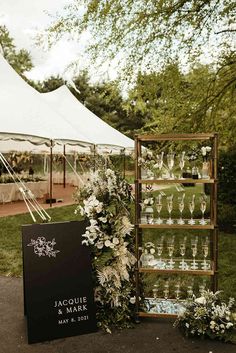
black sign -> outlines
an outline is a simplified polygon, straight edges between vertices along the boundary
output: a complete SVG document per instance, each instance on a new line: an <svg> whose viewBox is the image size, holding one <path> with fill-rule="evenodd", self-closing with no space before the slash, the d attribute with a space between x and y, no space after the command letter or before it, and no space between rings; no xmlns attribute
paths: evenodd
<svg viewBox="0 0 236 353"><path fill-rule="evenodd" d="M96 331L96 325L94 299L91 272L91 263L89 250L87 246L82 245L82 239L81 235L85 232L86 222L77 222L71 222L28 225L22 227L23 253L24 287L24 292L25 314L27 315L28 337L28 342L32 343L64 337L77 335Z"/></svg>

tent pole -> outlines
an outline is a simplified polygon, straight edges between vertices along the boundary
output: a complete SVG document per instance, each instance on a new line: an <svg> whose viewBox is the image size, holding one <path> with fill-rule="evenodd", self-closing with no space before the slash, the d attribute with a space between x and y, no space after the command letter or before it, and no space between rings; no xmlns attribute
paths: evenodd
<svg viewBox="0 0 236 353"><path fill-rule="evenodd" d="M125 153L125 147L123 150L123 178L125 178L126 174L126 159L125 156L126 158Z"/></svg>
<svg viewBox="0 0 236 353"><path fill-rule="evenodd" d="M54 141L50 140L50 188L49 192L50 202L50 207L52 207L52 183L53 185L52 180L52 168L53 156L52 152L53 146L53 142Z"/></svg>
<svg viewBox="0 0 236 353"><path fill-rule="evenodd" d="M96 170L96 145L93 146L94 152L94 159L93 172L97 171Z"/></svg>
<svg viewBox="0 0 236 353"><path fill-rule="evenodd" d="M66 148L64 143L63 148L63 158L64 156L63 161L63 186L65 189L66 185Z"/></svg>

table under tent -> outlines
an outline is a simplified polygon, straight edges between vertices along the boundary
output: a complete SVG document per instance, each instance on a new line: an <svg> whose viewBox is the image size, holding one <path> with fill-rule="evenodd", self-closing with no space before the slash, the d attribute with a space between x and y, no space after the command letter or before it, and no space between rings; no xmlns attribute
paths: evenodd
<svg viewBox="0 0 236 353"><path fill-rule="evenodd" d="M108 125L91 112L74 98L66 87L47 94L41 94L25 82L1 56L0 58L0 76L1 74L0 89L1 119L0 136L0 140L5 141L23 141L28 144L27 150L32 150L31 143L35 146L33 149L43 149L37 146L47 146L50 152L50 181L49 179L50 201L52 198L52 188L53 180L52 171L53 151L60 147L63 151L60 153L66 158L66 146L70 146L67 151L81 149L91 152L103 151L111 153L119 151L129 150L133 148L133 141ZM15 179L13 171L9 164L7 169L17 185L22 183L19 179ZM18 185L19 189L24 193L24 186ZM2 163L7 163L7 160L3 161L4 156L1 153ZM73 110L78 113L72 114Z"/></svg>

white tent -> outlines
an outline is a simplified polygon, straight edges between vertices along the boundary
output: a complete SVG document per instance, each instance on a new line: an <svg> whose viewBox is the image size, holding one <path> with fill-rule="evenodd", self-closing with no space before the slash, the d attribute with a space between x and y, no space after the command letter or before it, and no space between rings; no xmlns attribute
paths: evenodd
<svg viewBox="0 0 236 353"><path fill-rule="evenodd" d="M134 148L134 141L118 131L106 123L98 117L77 100L67 87L65 85L51 92L47 93L42 93L43 98L50 104L53 109L55 109L63 115L68 123L73 126L76 131L80 131L83 135L88 136L89 139L94 141L97 146L104 146L115 148Z"/></svg>
<svg viewBox="0 0 236 353"><path fill-rule="evenodd" d="M95 144L88 137L75 130L73 126L61 116L61 114L52 109L35 89L34 89L23 80L6 61L1 55L0 57L0 140L14 139L17 140L26 140L36 144L48 143L52 140L64 143L78 144L79 141L82 145Z"/></svg>

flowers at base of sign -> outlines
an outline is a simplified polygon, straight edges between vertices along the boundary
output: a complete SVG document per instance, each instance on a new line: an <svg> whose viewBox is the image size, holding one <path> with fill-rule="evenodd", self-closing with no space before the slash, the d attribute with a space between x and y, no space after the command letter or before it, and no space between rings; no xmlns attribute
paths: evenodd
<svg viewBox="0 0 236 353"><path fill-rule="evenodd" d="M132 253L133 251L133 226L130 221L129 207L132 200L131 189L129 184L111 169L99 170L92 174L88 182L80 190L79 188L74 198L80 203L75 212L87 218L89 223L83 236L83 244L91 247L93 255L92 263L94 272L96 278L95 299L97 306L97 317L100 326L110 332L111 326L124 327L131 325L131 318L134 314L130 299L133 295L134 265L136 260Z"/></svg>
<svg viewBox="0 0 236 353"><path fill-rule="evenodd" d="M227 304L220 299L220 290L215 293L208 290L207 291L203 291L202 296L198 298L193 297L193 298L188 300L185 305L185 309L180 313L173 326L179 327L186 336L193 336L208 337L212 339L217 339L225 341L231 341L233 332L235 328L235 319L232 310L234 303L234 299L230 298Z"/></svg>

